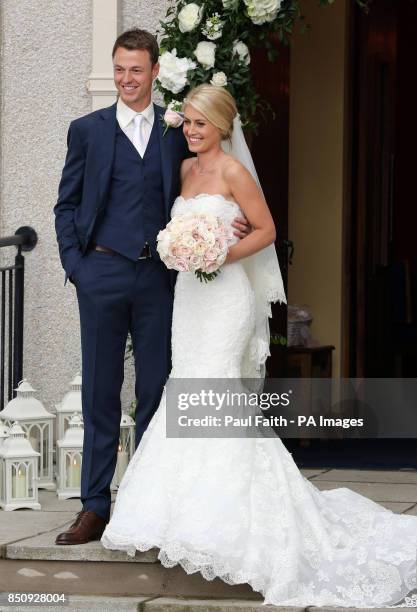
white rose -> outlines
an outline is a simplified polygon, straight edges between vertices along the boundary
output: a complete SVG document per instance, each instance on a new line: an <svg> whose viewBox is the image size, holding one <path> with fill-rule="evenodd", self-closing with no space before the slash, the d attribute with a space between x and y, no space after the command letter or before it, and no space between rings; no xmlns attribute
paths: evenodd
<svg viewBox="0 0 417 612"><path fill-rule="evenodd" d="M267 22L273 21L276 17L281 5L282 0L243 0L247 8L247 13L252 22L256 25L261 25Z"/></svg>
<svg viewBox="0 0 417 612"><path fill-rule="evenodd" d="M215 56L216 44L212 42L201 41L203 42L199 42L194 52L194 54L201 65L207 69L214 67L215 60Z"/></svg>
<svg viewBox="0 0 417 612"><path fill-rule="evenodd" d="M210 246L210 247L214 246L215 242L215 238L214 233L210 232L207 232L206 236L205 234L205 239L206 245Z"/></svg>
<svg viewBox="0 0 417 612"><path fill-rule="evenodd" d="M223 72L217 72L215 73L214 73L212 78L210 82L212 85L219 86L226 86L227 84L227 78L225 73Z"/></svg>
<svg viewBox="0 0 417 612"><path fill-rule="evenodd" d="M224 24L220 17L219 13L215 13L207 19L204 27L201 32L210 40L212 41L222 37L222 31Z"/></svg>
<svg viewBox="0 0 417 612"><path fill-rule="evenodd" d="M160 67L159 73L157 77L163 88L167 89L175 94L179 93L188 83L187 75L187 71L196 67L196 63L188 58L178 58L176 49L173 49L172 52L167 51L162 54L159 59Z"/></svg>
<svg viewBox="0 0 417 612"><path fill-rule="evenodd" d="M203 8L194 3L190 3L185 5L178 14L179 28L181 32L189 32L193 30L200 22L202 17Z"/></svg>
<svg viewBox="0 0 417 612"><path fill-rule="evenodd" d="M235 40L233 46L233 55L238 55L239 59L244 63L247 65L250 63L250 56L249 49L246 44L241 41L237 40Z"/></svg>
<svg viewBox="0 0 417 612"><path fill-rule="evenodd" d="M201 243L197 243L194 248L194 254L199 256L203 255L206 249L206 244L203 243L205 242L199 242Z"/></svg>

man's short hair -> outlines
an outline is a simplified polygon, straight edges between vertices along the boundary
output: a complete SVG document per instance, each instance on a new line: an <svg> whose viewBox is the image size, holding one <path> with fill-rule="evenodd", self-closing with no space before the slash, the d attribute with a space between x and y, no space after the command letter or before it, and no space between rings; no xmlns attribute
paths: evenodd
<svg viewBox="0 0 417 612"><path fill-rule="evenodd" d="M112 58L113 58L118 48L122 47L129 50L147 50L150 56L151 64L154 65L158 62L159 56L159 48L158 43L154 35L147 31L137 28L135 28L130 30L126 31L119 35L114 44L112 52Z"/></svg>

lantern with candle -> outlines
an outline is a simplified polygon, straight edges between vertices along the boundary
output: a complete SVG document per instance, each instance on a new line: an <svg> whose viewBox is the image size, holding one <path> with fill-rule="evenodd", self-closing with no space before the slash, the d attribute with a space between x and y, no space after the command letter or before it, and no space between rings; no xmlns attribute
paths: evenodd
<svg viewBox="0 0 417 612"><path fill-rule="evenodd" d="M25 378L19 384L16 390L16 397L9 402L0 414L6 425L10 427L13 422L18 422L24 431L34 450L39 453L38 472L38 487L43 489L54 490L55 486L53 475L53 422L56 417L45 409L43 405L35 396L35 390Z"/></svg>
<svg viewBox="0 0 417 612"><path fill-rule="evenodd" d="M69 421L74 413L82 414L82 402L81 398L82 380L80 373L78 372L70 384L69 390L65 395L61 403L56 405L57 421L57 439L60 440L64 438L64 435L69 425Z"/></svg>
<svg viewBox="0 0 417 612"><path fill-rule="evenodd" d="M1 485L0 492L0 505L4 510L9 511L21 508L28 508L37 510L41 509L38 499L38 488L37 481L39 453L34 451L23 429L16 421L12 426L9 432L9 436L5 439L0 449L0 470L1 474L0 481Z"/></svg>
<svg viewBox="0 0 417 612"><path fill-rule="evenodd" d="M63 439L58 440L57 444L59 457L59 464L58 487L57 492L59 499L77 498L81 496L81 477L82 455L84 431L82 418L78 413L74 413L69 422L68 428L66 430Z"/></svg>
<svg viewBox="0 0 417 612"><path fill-rule="evenodd" d="M132 458L135 451L135 424L132 418L127 413L122 413L120 425L120 434L117 457L117 461L115 470L111 485L111 490L116 490L120 483L130 460Z"/></svg>

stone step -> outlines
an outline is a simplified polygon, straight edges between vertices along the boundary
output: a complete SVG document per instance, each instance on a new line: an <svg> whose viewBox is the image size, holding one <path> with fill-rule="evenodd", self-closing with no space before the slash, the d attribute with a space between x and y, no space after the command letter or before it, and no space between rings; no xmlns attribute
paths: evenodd
<svg viewBox="0 0 417 612"><path fill-rule="evenodd" d="M10 559L19 559L51 561L79 561L102 562L141 563L153 563L157 562L158 549L152 549L144 553L137 552L135 557L131 557L122 551L112 551L105 549L99 541L90 542L85 544L68 546L55 544L55 539L57 534L65 530L65 526L38 535L7 544L5 548L4 557Z"/></svg>
<svg viewBox="0 0 417 612"><path fill-rule="evenodd" d="M278 612L342 612L346 609L346 612L389 612L390 608L374 608L370 609L350 607L349 608L337 607L318 607L312 606L306 607L265 605L261 602L253 602L242 600L219 600L187 599L162 597L143 602L141 606L140 610L144 612L266 612L270 610Z"/></svg>
<svg viewBox="0 0 417 612"><path fill-rule="evenodd" d="M257 602L234 599L230 600L220 599L214 600L170 598L164 598L160 597L143 603L141 609L144 612L266 612L270 610L282 612L303 612L308 609L301 607L280 607L265 605L261 602ZM314 608L315 612L319 608ZM341 607L338 612L341 612Z"/></svg>
<svg viewBox="0 0 417 612"><path fill-rule="evenodd" d="M148 598L128 597L119 597L115 598L72 596L68 597L64 605L56 604L51 606L44 604L39 606L31 604L26 604L20 608L15 605L13 606L7 605L8 598L6 594L0 594L0 612L17 612L18 609L30 612L56 612L61 609L64 612L82 612L86 611L99 612L138 612L141 608L142 603L148 600Z"/></svg>
<svg viewBox="0 0 417 612"><path fill-rule="evenodd" d="M220 599L236 599L262 601L262 596L252 590L250 586L245 584L231 586L219 579L207 581L198 573L187 575L181 567L165 568L159 563L138 563L62 561L48 561L0 559L0 592L64 593L68 595L123 597L174 597Z"/></svg>
<svg viewBox="0 0 417 612"><path fill-rule="evenodd" d="M0 511L0 558L5 557L8 545L14 543L28 539L47 532L54 529L59 532L67 525L69 525L74 516L73 512L49 512L24 510L10 512Z"/></svg>
<svg viewBox="0 0 417 612"><path fill-rule="evenodd" d="M377 608L367 609L332 607L297 607L264 605L260 602L252 602L239 599L193 599L158 597L154 598L144 597L121 597L69 596L63 609L72 612L96 611L103 612L265 612L269 610L280 612L341 612L345 610L349 612L388 612L389 608ZM52 606L43 605L26 607L24 608L33 612L56 612L60 608L56 605ZM4 603L7 599L5 595L0 595L0 612L16 612L17 606L9 606Z"/></svg>

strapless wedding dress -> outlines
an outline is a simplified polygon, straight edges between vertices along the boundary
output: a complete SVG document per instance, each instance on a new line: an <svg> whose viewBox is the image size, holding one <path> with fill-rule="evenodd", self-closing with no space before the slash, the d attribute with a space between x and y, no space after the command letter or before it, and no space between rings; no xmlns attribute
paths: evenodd
<svg viewBox="0 0 417 612"><path fill-rule="evenodd" d="M166 394L165 389L161 402L120 484L112 517L102 537L103 547L125 551L130 555L157 547L159 560L166 567L181 565L187 573L200 572L208 581L218 577L230 584L248 583L264 596L266 604L297 606L416 607L417 567L417 517L396 514L345 487L321 492L300 473L290 454L279 438L166 438ZM193 273L179 273L176 282L172 331L172 378L237 378L241 372L241 362L253 330L255 297L243 264L238 262L223 267L220 275L208 284L199 282ZM176 198L171 215L206 212L221 216L228 224L241 212L237 204L219 196L202 194L192 199Z"/></svg>

